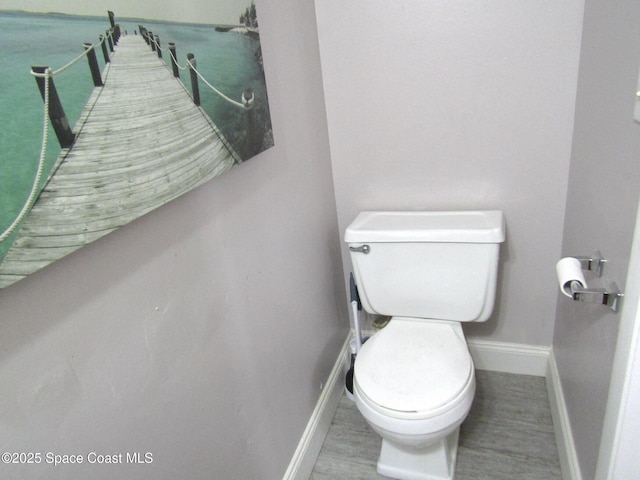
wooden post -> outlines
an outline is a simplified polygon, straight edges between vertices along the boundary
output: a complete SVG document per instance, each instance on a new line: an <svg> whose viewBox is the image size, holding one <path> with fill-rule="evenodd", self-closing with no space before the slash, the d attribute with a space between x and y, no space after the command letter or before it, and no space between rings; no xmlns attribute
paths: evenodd
<svg viewBox="0 0 640 480"><path fill-rule="evenodd" d="M160 47L160 43L159 36L157 35L155 35L155 41L157 53L159 58L162 58L162 52Z"/></svg>
<svg viewBox="0 0 640 480"><path fill-rule="evenodd" d="M140 25L139 24L139 29L140 33L147 44L149 45L148 33L146 28L144 26Z"/></svg>
<svg viewBox="0 0 640 480"><path fill-rule="evenodd" d="M152 31L148 31L148 36L152 51L156 52L156 49L153 32Z"/></svg>
<svg viewBox="0 0 640 480"><path fill-rule="evenodd" d="M115 28L115 15L113 11L108 11L109 20L110 22L111 28Z"/></svg>
<svg viewBox="0 0 640 480"><path fill-rule="evenodd" d="M105 39L104 35L99 35L99 37L101 44L105 64L110 62L110 60Z"/></svg>
<svg viewBox="0 0 640 480"><path fill-rule="evenodd" d="M242 103L245 107L245 124L246 132L245 155L244 161L245 160L258 153L261 146L261 140L258 135L258 130L256 126L256 122L254 106L255 98L253 91L249 87L243 91L242 98Z"/></svg>
<svg viewBox="0 0 640 480"><path fill-rule="evenodd" d="M179 71L178 66L176 61L177 57L176 48L175 43L171 42L168 43L168 48L170 53L171 59L171 63L174 77L179 78Z"/></svg>
<svg viewBox="0 0 640 480"><path fill-rule="evenodd" d="M112 34L113 30L106 30L106 34L110 51L113 52L114 52L114 47L112 39Z"/></svg>
<svg viewBox="0 0 640 480"><path fill-rule="evenodd" d="M194 104L197 106L200 106L200 96L199 91L198 78L197 74L195 70L197 64L194 53L188 53L187 56L188 62L190 66L190 74Z"/></svg>
<svg viewBox="0 0 640 480"><path fill-rule="evenodd" d="M118 43L120 39L121 35L121 31L119 23L118 25L117 23L114 30L115 36L115 38L114 43Z"/></svg>
<svg viewBox="0 0 640 480"><path fill-rule="evenodd" d="M87 57L93 81L95 87L99 87L104 85L102 81L98 63L95 51L91 43L84 43L83 45L85 50L87 53Z"/></svg>
<svg viewBox="0 0 640 480"><path fill-rule="evenodd" d="M41 93L43 100L46 100L45 93L45 83L48 79L49 97L49 117L61 147L66 148L71 147L75 139L75 135L71 130L52 78L50 77L46 78L37 76L35 78ZM48 70L48 66L32 66L32 71L36 73L43 74Z"/></svg>

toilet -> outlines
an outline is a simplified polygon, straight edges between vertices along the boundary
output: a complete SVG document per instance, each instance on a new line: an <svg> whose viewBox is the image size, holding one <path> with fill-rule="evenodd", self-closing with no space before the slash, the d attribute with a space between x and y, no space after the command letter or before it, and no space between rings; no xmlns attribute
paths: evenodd
<svg viewBox="0 0 640 480"><path fill-rule="evenodd" d="M401 480L452 480L454 476L460 426L470 410L475 392L474 367L461 326L462 322L483 322L489 318L494 306L500 245L505 239L505 220L501 211L401 212L368 211L360 213L346 230L344 239L348 246L361 302L366 312L392 317L388 324L362 345L354 365L354 398L358 409L369 424L383 439L376 470L382 475Z"/></svg>

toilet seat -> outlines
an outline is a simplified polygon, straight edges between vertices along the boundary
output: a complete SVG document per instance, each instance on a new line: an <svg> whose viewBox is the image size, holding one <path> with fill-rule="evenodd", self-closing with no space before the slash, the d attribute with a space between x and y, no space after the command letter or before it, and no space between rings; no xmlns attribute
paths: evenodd
<svg viewBox="0 0 640 480"><path fill-rule="evenodd" d="M462 403L466 403L469 393L473 397L474 383L474 367L459 323L400 317L394 317L386 327L374 335L363 345L356 358L354 370L359 393L362 401L382 415L398 418L415 419L428 418L442 415Z"/></svg>

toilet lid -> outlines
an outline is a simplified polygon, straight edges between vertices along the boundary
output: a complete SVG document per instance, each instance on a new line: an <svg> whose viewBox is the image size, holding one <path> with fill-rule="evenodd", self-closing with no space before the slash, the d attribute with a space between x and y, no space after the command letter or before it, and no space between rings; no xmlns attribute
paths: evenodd
<svg viewBox="0 0 640 480"><path fill-rule="evenodd" d="M374 335L363 345L356 358L354 371L358 387L369 399L384 408L404 412L426 412L435 410L449 403L458 396L468 383L473 371L473 364L462 333L457 333L451 323L434 323L416 320L410 321L399 319L393 319L384 329Z"/></svg>

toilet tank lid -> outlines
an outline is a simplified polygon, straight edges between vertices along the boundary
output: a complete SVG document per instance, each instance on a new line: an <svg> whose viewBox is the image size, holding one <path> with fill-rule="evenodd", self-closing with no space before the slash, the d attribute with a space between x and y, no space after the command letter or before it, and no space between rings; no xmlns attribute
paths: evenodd
<svg viewBox="0 0 640 480"><path fill-rule="evenodd" d="M504 241L506 229L503 211L490 211L362 211L346 229L344 239L346 243L407 242L442 242L465 243L500 243Z"/></svg>

